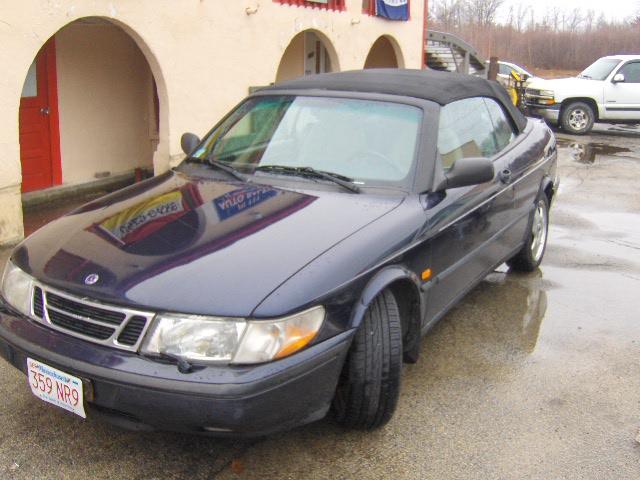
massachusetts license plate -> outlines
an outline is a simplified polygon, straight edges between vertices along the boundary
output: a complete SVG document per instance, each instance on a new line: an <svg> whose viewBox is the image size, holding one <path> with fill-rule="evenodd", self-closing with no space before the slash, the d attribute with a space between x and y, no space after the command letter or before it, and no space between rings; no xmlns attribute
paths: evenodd
<svg viewBox="0 0 640 480"><path fill-rule="evenodd" d="M29 384L34 395L44 401L55 405L80 416L86 418L83 401L83 387L81 379L78 378L33 359L27 357L27 369Z"/></svg>

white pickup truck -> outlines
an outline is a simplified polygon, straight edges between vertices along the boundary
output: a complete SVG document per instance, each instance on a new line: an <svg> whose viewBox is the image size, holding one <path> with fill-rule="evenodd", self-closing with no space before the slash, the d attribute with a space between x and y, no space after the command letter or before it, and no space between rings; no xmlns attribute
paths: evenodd
<svg viewBox="0 0 640 480"><path fill-rule="evenodd" d="M553 80L536 79L527 85L525 96L527 106L532 115L542 117L552 124L560 126L568 133L577 134L587 134L595 122L612 123L640 123L640 55L615 55L601 58L586 69L577 77Z"/></svg>

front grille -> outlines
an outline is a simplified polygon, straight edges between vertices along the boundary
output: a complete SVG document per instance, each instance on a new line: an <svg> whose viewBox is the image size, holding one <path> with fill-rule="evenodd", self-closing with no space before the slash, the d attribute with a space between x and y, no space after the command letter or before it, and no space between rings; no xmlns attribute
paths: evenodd
<svg viewBox="0 0 640 480"><path fill-rule="evenodd" d="M80 298L40 285L36 285L33 290L33 317L53 329L97 343L124 350L136 351L153 314L116 306L107 305Z"/></svg>
<svg viewBox="0 0 640 480"><path fill-rule="evenodd" d="M137 341L145 327L147 320L145 317L139 316L133 316L128 322L118 337L117 342L127 345L134 345Z"/></svg>
<svg viewBox="0 0 640 480"><path fill-rule="evenodd" d="M116 311L93 307L83 304L77 302L61 296L48 292L47 295L47 302L48 306L74 314L79 316L91 318L91 319L115 325L120 325L126 317L124 313Z"/></svg>
<svg viewBox="0 0 640 480"><path fill-rule="evenodd" d="M43 301L43 296L42 289L38 287L34 287L33 307L33 311L34 315L41 319L42 319L44 314Z"/></svg>
<svg viewBox="0 0 640 480"><path fill-rule="evenodd" d="M115 331L114 329L76 319L52 309L48 309L48 317L53 324L74 332L102 340L105 340L112 336Z"/></svg>

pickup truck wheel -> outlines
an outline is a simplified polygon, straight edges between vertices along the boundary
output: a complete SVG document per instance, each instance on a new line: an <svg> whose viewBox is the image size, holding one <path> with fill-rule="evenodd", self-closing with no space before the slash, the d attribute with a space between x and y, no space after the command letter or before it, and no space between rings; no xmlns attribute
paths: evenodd
<svg viewBox="0 0 640 480"><path fill-rule="evenodd" d="M548 219L549 203L546 194L541 194L537 199L530 223L529 231L526 243L518 253L506 262L514 271L530 272L534 271L540 264L545 252L548 234Z"/></svg>
<svg viewBox="0 0 640 480"><path fill-rule="evenodd" d="M583 102L573 102L563 108L561 115L561 124L564 130L569 133L579 135L588 133L592 129L595 119L595 114L592 107L588 104Z"/></svg>
<svg viewBox="0 0 640 480"><path fill-rule="evenodd" d="M384 290L372 301L354 338L341 375L333 402L333 408L339 423L350 428L369 430L377 428L387 423L395 411L399 393L403 351L400 314L395 297L390 290Z"/></svg>

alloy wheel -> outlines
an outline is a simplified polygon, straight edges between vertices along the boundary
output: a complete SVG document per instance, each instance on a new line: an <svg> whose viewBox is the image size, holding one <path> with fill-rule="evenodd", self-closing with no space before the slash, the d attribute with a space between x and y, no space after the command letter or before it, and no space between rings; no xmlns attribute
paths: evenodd
<svg viewBox="0 0 640 480"><path fill-rule="evenodd" d="M532 234L533 238L531 244L531 254L535 262L539 261L544 251L547 235L547 224L548 220L546 212L546 205L544 201L540 200L537 204L534 216L532 228Z"/></svg>
<svg viewBox="0 0 640 480"><path fill-rule="evenodd" d="M584 110L580 108L576 108L570 112L569 117L568 123L574 130L578 131L582 130L586 128L589 122L589 114Z"/></svg>

